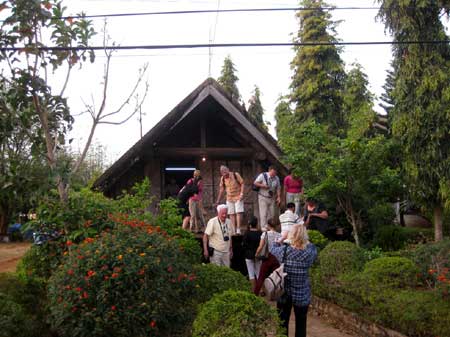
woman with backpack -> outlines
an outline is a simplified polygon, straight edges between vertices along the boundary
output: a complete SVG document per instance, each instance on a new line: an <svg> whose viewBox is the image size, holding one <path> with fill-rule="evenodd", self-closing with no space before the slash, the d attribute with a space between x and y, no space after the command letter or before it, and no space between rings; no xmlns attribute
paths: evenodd
<svg viewBox="0 0 450 337"><path fill-rule="evenodd" d="M295 225L290 232L288 238L291 244L287 246L276 242L268 247L270 251L280 263L284 260L284 270L287 274L285 278L284 287L285 291L283 295L277 302L277 308L283 325L288 332L290 314L293 306L295 315L295 337L306 337L306 326L308 309L311 299L311 290L308 272L317 256L317 251L315 246L309 242L306 228L302 225Z"/></svg>

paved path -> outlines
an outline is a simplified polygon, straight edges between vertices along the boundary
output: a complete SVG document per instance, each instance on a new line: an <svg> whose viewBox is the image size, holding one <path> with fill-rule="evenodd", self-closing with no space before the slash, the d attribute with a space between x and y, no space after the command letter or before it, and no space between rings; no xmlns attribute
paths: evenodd
<svg viewBox="0 0 450 337"><path fill-rule="evenodd" d="M342 331L334 327L329 323L322 318L313 313L310 306L309 310L307 322L307 337L358 337ZM295 317L293 309L292 310L289 327L289 337L295 337ZM276 306L276 303L272 301L268 301L270 305Z"/></svg>
<svg viewBox="0 0 450 337"><path fill-rule="evenodd" d="M16 270L16 266L18 262L32 244L28 243L23 243L0 243L0 272L12 272Z"/></svg>

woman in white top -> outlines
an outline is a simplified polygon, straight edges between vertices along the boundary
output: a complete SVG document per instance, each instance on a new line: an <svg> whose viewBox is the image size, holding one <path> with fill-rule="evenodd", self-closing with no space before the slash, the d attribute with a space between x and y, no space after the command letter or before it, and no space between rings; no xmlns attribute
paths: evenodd
<svg viewBox="0 0 450 337"><path fill-rule="evenodd" d="M269 253L267 259L263 260L259 273L254 290L255 295L259 295L260 291L265 279L272 273L272 271L279 267L279 263L277 259L273 255ZM268 246L279 240L281 237L280 233L276 231L277 223L275 219L269 219L267 225L267 231L261 235L260 243L255 255L258 256L259 252L261 251L266 243L266 236L267 238Z"/></svg>

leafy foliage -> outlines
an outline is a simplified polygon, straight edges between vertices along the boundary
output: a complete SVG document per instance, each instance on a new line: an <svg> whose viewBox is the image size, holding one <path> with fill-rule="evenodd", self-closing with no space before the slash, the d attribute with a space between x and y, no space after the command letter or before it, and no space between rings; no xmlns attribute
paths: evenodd
<svg viewBox="0 0 450 337"><path fill-rule="evenodd" d="M254 91L252 96L249 101L248 113L250 117L251 120L256 124L262 128L267 131L269 129L268 128L264 121L264 111L260 98L261 95L259 87L255 85Z"/></svg>
<svg viewBox="0 0 450 337"><path fill-rule="evenodd" d="M262 299L249 292L229 290L215 296L203 306L193 324L193 337L200 337L205 336L212 337L249 337L272 336L282 337L286 335L281 332L277 313L275 309L273 308Z"/></svg>
<svg viewBox="0 0 450 337"><path fill-rule="evenodd" d="M295 104L295 117L297 121L305 121L311 118L318 123L325 123L335 130L343 125L344 117L342 113L342 100L341 93L343 88L345 75L342 59L339 54L340 50L335 46L329 45L327 46L298 46L294 47L296 54L291 64L294 73L292 77L290 100ZM312 9L299 11L297 15L300 22L300 28L294 42L311 42L315 41L328 42L337 42L335 29L336 23L331 20L331 14L322 8L329 7L323 0L302 0L300 6Z"/></svg>
<svg viewBox="0 0 450 337"><path fill-rule="evenodd" d="M246 278L242 274L227 267L223 267L212 264L195 265L194 272L197 277L197 281L199 286L196 290L195 298L198 303L204 303L211 299L215 294L219 294L227 290L244 291L250 292L251 288L250 284Z"/></svg>
<svg viewBox="0 0 450 337"><path fill-rule="evenodd" d="M319 260L320 268L325 276L334 277L344 273L347 273L361 270L364 264L364 259L363 250L352 243L347 241L337 241L329 244L319 253Z"/></svg>
<svg viewBox="0 0 450 337"><path fill-rule="evenodd" d="M228 56L224 59L224 63L221 71L221 75L218 79L219 84L220 84L231 97L233 99L239 101L241 96L240 95L238 88L236 84L239 79L235 73L236 69L234 64L230 56Z"/></svg>
<svg viewBox="0 0 450 337"><path fill-rule="evenodd" d="M416 228L408 228L397 226L380 226L373 237L372 245L381 247L384 251L393 251L398 250L404 248L406 244L412 244L416 243L425 242L430 239L430 234L426 229Z"/></svg>
<svg viewBox="0 0 450 337"><path fill-rule="evenodd" d="M83 243L71 248L63 263L49 280L50 321L55 330L62 336L103 336L111 334L125 336L174 336L182 333L192 317L191 299L196 285L196 276L191 273L192 269L189 258L178 243L158 227L154 227L143 222L132 220L119 220L118 228L110 232L104 232L96 239L87 238Z"/></svg>
<svg viewBox="0 0 450 337"><path fill-rule="evenodd" d="M308 230L309 241L313 243L318 249L322 249L329 243L328 240L320 231L316 230Z"/></svg>
<svg viewBox="0 0 450 337"><path fill-rule="evenodd" d="M403 169L408 180L411 194L415 200L434 209L435 240L443 240L442 223L443 207L450 204L450 128L449 110L450 112L450 102L450 46L446 43L442 44L418 44L410 45L398 44L393 48L396 67L395 84L391 95L396 104L392 107L393 133L402 145L403 150L402 157ZM442 11L450 13L448 3L428 0L420 1L405 0L400 2L391 0L379 0L380 6L379 17L385 24L386 29L392 33L395 41L416 40L421 41L448 40L441 18Z"/></svg>

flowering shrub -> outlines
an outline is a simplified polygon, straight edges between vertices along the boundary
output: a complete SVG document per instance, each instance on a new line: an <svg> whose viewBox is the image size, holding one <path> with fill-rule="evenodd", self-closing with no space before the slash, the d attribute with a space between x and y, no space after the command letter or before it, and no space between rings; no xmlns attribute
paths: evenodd
<svg viewBox="0 0 450 337"><path fill-rule="evenodd" d="M193 324L193 337L257 337L272 336L281 337L286 336L281 330L277 313L275 309L268 304L261 298L256 296L250 292L229 290L215 296L209 301L204 304Z"/></svg>
<svg viewBox="0 0 450 337"><path fill-rule="evenodd" d="M158 227L150 226L143 222L123 219L116 219L119 224L115 230L103 233L97 238L88 238L78 245L72 245L62 264L49 280L50 322L55 330L62 336L177 336L192 320L192 297L197 284L190 260L178 242Z"/></svg>

